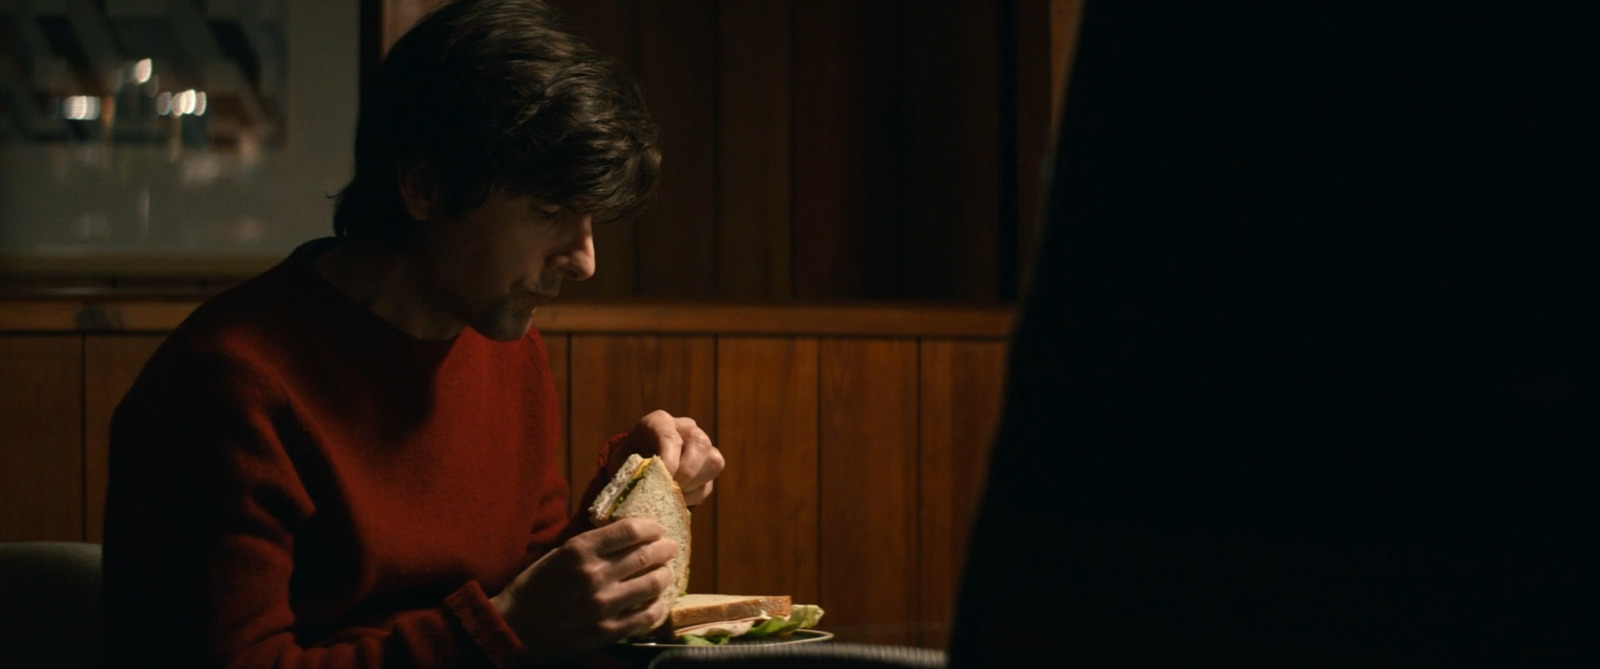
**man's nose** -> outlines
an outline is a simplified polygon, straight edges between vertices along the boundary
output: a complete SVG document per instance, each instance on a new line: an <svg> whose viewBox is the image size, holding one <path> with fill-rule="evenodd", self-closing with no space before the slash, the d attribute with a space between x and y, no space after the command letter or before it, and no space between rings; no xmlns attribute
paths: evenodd
<svg viewBox="0 0 1600 669"><path fill-rule="evenodd" d="M592 218L585 216L580 234L569 247L552 257L552 264L567 280L576 281L585 280L593 276L596 266L592 227Z"/></svg>

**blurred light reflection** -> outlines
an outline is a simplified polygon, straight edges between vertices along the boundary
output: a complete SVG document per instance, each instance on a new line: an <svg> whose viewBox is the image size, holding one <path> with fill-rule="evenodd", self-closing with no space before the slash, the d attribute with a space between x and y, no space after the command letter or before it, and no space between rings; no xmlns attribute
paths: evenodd
<svg viewBox="0 0 1600 669"><path fill-rule="evenodd" d="M183 115L193 113L196 105L196 95L195 91L191 89L174 94L172 105L174 115Z"/></svg>
<svg viewBox="0 0 1600 669"><path fill-rule="evenodd" d="M85 96L70 96L61 100L61 117L70 120L84 121L100 119L101 103L99 97Z"/></svg>

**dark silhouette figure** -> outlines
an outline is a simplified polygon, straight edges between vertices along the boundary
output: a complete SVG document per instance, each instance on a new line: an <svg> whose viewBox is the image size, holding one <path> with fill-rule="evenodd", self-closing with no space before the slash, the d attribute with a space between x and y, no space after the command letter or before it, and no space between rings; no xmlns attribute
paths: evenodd
<svg viewBox="0 0 1600 669"><path fill-rule="evenodd" d="M1015 339L1006 406L963 584L951 650L952 666L1554 666L1595 662L1595 470L1585 457L1600 444L1595 357L1597 288L1595 182L1593 21L1513 3L1135 2L1088 2L1060 132L1044 239Z"/></svg>

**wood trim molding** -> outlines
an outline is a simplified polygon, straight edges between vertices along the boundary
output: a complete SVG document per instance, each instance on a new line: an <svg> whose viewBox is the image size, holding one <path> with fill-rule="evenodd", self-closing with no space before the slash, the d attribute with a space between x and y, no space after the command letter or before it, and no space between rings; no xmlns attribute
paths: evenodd
<svg viewBox="0 0 1600 669"><path fill-rule="evenodd" d="M81 332L164 332L172 330L198 306L198 302L184 301L117 301L113 302L70 300L27 300L0 302L0 333Z"/></svg>
<svg viewBox="0 0 1600 669"><path fill-rule="evenodd" d="M890 305L615 304L555 304L540 310L534 320L541 330L556 332L674 333L708 333L738 335L889 336L916 336L998 338L1008 335L1012 325L1012 307L981 307Z"/></svg>
<svg viewBox="0 0 1600 669"><path fill-rule="evenodd" d="M1012 306L671 304L665 303L568 303L542 307L534 318L541 331L555 333L618 333L926 337L999 339L1010 334L1015 313ZM0 333L35 332L165 332L176 328L198 305L200 301L137 299L113 300L63 299L0 301Z"/></svg>

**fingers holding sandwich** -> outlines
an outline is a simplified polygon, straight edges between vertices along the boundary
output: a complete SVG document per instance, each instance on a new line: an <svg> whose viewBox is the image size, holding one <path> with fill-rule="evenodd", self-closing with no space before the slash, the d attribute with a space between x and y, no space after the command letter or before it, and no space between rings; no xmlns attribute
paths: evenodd
<svg viewBox="0 0 1600 669"><path fill-rule="evenodd" d="M670 474L677 465L682 448L682 438L677 429L677 419L665 411L657 410L643 416L627 434L621 444L622 448L613 448L606 464L606 473L614 477L621 471L629 456L635 454L645 457L660 456ZM670 451L671 459L667 459Z"/></svg>
<svg viewBox="0 0 1600 669"><path fill-rule="evenodd" d="M579 534L531 565L491 600L531 653L546 661L572 660L611 642L650 630L665 617L668 604L661 597L673 584L673 573L667 565L678 553L678 545L666 537L660 524L645 518L624 518L606 526Z"/></svg>
<svg viewBox="0 0 1600 669"><path fill-rule="evenodd" d="M606 634L618 638L641 634L653 628L664 616L668 605L662 596L674 584L674 576L668 562L679 553L678 544L664 536L660 525L648 519L625 518L603 528L589 532L595 540L594 548L600 559L590 577L601 588L597 598ZM652 537L649 541L637 542L633 540L645 536Z"/></svg>
<svg viewBox="0 0 1600 669"><path fill-rule="evenodd" d="M725 460L708 435L692 418L671 416L668 412L657 410L643 417L627 437L628 448L621 454L624 458L629 452L656 456L661 459L682 491L688 506L695 506L706 500L712 492L715 478L724 470ZM614 452L613 461L619 455Z"/></svg>
<svg viewBox="0 0 1600 669"><path fill-rule="evenodd" d="M708 434L688 418L678 418L676 425L682 440L676 469L669 460L668 466L674 473L674 479L682 490L687 505L695 506L705 501L711 493L716 478L725 468L725 460L719 449L714 446Z"/></svg>
<svg viewBox="0 0 1600 669"><path fill-rule="evenodd" d="M597 583L626 582L651 577L653 572L661 570L679 551L678 543L666 538L662 526L656 521L646 518L620 518L607 526L574 537L592 540L592 549L599 559L592 575ZM670 584L672 575L668 571L663 582L648 595L652 598L656 596Z"/></svg>

